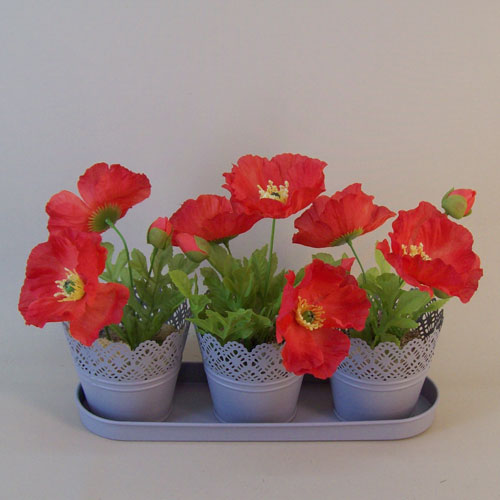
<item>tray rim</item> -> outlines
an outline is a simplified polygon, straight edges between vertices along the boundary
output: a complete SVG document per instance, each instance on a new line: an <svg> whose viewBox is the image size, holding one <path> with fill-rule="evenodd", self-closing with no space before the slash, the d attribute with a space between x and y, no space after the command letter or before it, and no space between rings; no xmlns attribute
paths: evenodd
<svg viewBox="0 0 500 500"><path fill-rule="evenodd" d="M82 402L84 395L81 383L77 386L74 397L81 421L85 428L96 435L110 439L129 441L188 441L195 442L250 441L334 441L389 440L405 439L422 433L432 425L436 407L439 401L439 393L437 385L427 376L420 396L428 400L429 407L417 415L402 419L370 421L293 422L283 423L239 423L170 421L158 422L116 421L97 416L85 407ZM307 434L287 438L285 431L290 429L305 431L319 429L331 431L320 437ZM182 362L183 368L188 370L199 369L201 362ZM318 380L311 377L304 377L304 384L328 383L328 381ZM377 436L377 429L387 433L383 437ZM341 435L342 429L349 430L345 435ZM274 436L269 436L267 431L272 431ZM199 379L196 383L203 383ZM177 436L174 431L179 431Z"/></svg>

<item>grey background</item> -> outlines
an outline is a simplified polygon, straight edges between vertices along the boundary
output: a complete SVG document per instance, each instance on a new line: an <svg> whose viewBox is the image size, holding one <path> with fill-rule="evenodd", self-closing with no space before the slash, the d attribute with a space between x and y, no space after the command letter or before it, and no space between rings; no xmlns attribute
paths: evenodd
<svg viewBox="0 0 500 500"><path fill-rule="evenodd" d="M5 498L316 498L500 498L498 430L500 421L498 324L499 172L500 89L499 5L497 1L288 1L95 2L59 1L34 2L5 0L1 2L0 49L1 286L0 369L0 478ZM421 437L394 443L224 443L218 444L116 443L93 436L80 425L72 397L77 381L60 325L50 324L42 331L25 325L16 308L29 250L46 238L44 205L51 195L63 189L75 190L77 177L95 162L119 163L147 174L153 185L151 198L130 211L120 225L130 245L145 249L145 231L154 218L172 214L184 199L204 193L224 194L222 174L244 153L268 156L287 151L305 154L326 160L327 195L357 181L380 203L394 210L414 208L422 198L438 205L442 194L453 186L477 188L478 198L472 216L463 222L473 232L485 272L478 292L467 306L454 299L446 307L444 326L430 374L442 392L435 424ZM311 249L291 245L294 218L278 223L276 247L282 267L298 269L310 259ZM235 251L240 255L267 242L270 222L264 221L235 241ZM355 242L364 261L369 264L376 239L384 238L391 226L387 225ZM191 336L185 358L198 359L197 345Z"/></svg>

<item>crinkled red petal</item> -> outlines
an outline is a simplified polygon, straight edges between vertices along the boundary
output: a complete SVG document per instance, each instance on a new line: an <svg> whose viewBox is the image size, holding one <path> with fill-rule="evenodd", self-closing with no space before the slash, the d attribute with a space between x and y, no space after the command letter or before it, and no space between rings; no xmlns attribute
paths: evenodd
<svg viewBox="0 0 500 500"><path fill-rule="evenodd" d="M68 191L62 191L52 196L46 206L46 211L49 216L48 227L49 232L59 231L69 227L73 228L80 231L89 231L88 223L91 212L88 206L76 195Z"/></svg>
<svg viewBox="0 0 500 500"><path fill-rule="evenodd" d="M149 197L151 190L151 185L146 175L135 173L118 164L113 164L109 166L105 163L98 163L89 168L80 178L78 182L78 189L83 199L87 204L92 212L96 209L105 205L117 205L120 209L122 218L130 208Z"/></svg>
<svg viewBox="0 0 500 500"><path fill-rule="evenodd" d="M361 185L357 183L349 186L330 197L320 197L314 201L312 206L301 215L295 222L295 227L299 230L293 237L293 242L317 248L325 247L345 243L345 238L357 233L363 234L374 230L395 214L385 207L374 205L372 196L367 195L361 191Z"/></svg>
<svg viewBox="0 0 500 500"><path fill-rule="evenodd" d="M115 283L99 284L94 295L91 300L86 301L84 311L69 322L69 326L70 334L76 339L83 344L89 346L98 338L100 330L107 325L120 322L123 314L123 309L127 302L129 297L129 289L123 285Z"/></svg>
<svg viewBox="0 0 500 500"><path fill-rule="evenodd" d="M170 220L176 233L185 233L193 235L200 236L208 241L211 241L234 237L249 230L260 218L259 216L251 216L243 213L232 205L228 199L224 197L215 195L201 195L196 199L190 199L185 201L182 205L172 216Z"/></svg>
<svg viewBox="0 0 500 500"><path fill-rule="evenodd" d="M285 345L282 352L283 359L283 363L286 369L298 375L309 373L318 378L323 379L330 377L335 371L344 358L349 354L350 342L348 336L339 330L328 328L322 328L312 331L307 330L293 321L288 327L285 338Z"/></svg>

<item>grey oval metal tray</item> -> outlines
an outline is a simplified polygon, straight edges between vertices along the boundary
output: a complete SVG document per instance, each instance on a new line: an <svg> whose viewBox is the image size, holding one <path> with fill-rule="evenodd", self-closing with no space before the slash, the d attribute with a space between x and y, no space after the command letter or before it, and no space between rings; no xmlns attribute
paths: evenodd
<svg viewBox="0 0 500 500"><path fill-rule="evenodd" d="M344 422L338 420L334 415L332 397L329 383L305 376L299 398L297 414L293 422L285 423L229 424L216 421L202 363L183 363L179 375L171 414L166 422L128 422L110 420L96 416L87 407L83 391L79 385L76 392L76 401L83 425L94 434L110 439L136 441L334 441L357 440L391 440L407 438L420 434L432 425L438 398L438 389L428 377L425 381L416 407L410 418L394 420Z"/></svg>

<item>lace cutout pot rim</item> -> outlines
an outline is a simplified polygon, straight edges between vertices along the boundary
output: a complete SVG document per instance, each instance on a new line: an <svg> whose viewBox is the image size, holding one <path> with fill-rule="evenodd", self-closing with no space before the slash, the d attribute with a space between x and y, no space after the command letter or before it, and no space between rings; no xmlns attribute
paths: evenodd
<svg viewBox="0 0 500 500"><path fill-rule="evenodd" d="M340 373L358 379L381 381L397 380L410 378L428 370L431 362L444 317L443 310L424 314L419 320L419 326L414 332L414 338L401 347L392 342L383 342L373 348L364 340L357 338L351 339L350 355L342 361L336 373Z"/></svg>
<svg viewBox="0 0 500 500"><path fill-rule="evenodd" d="M98 339L90 346L85 346L69 335L65 326L66 336L77 372L89 377L125 382L150 380L163 375L172 370L179 369L187 334L190 324L186 319L190 313L187 303L183 303L166 323L173 326L176 330L168 335L162 343L150 340L143 342L133 350L124 342L112 342L105 339Z"/></svg>
<svg viewBox="0 0 500 500"><path fill-rule="evenodd" d="M205 369L209 370L218 376L240 382L261 384L298 377L294 374L287 371L283 365L281 353L283 346L276 343L268 343L258 344L250 350L240 342L232 341L223 344L213 335L202 331L196 328L197 335Z"/></svg>

